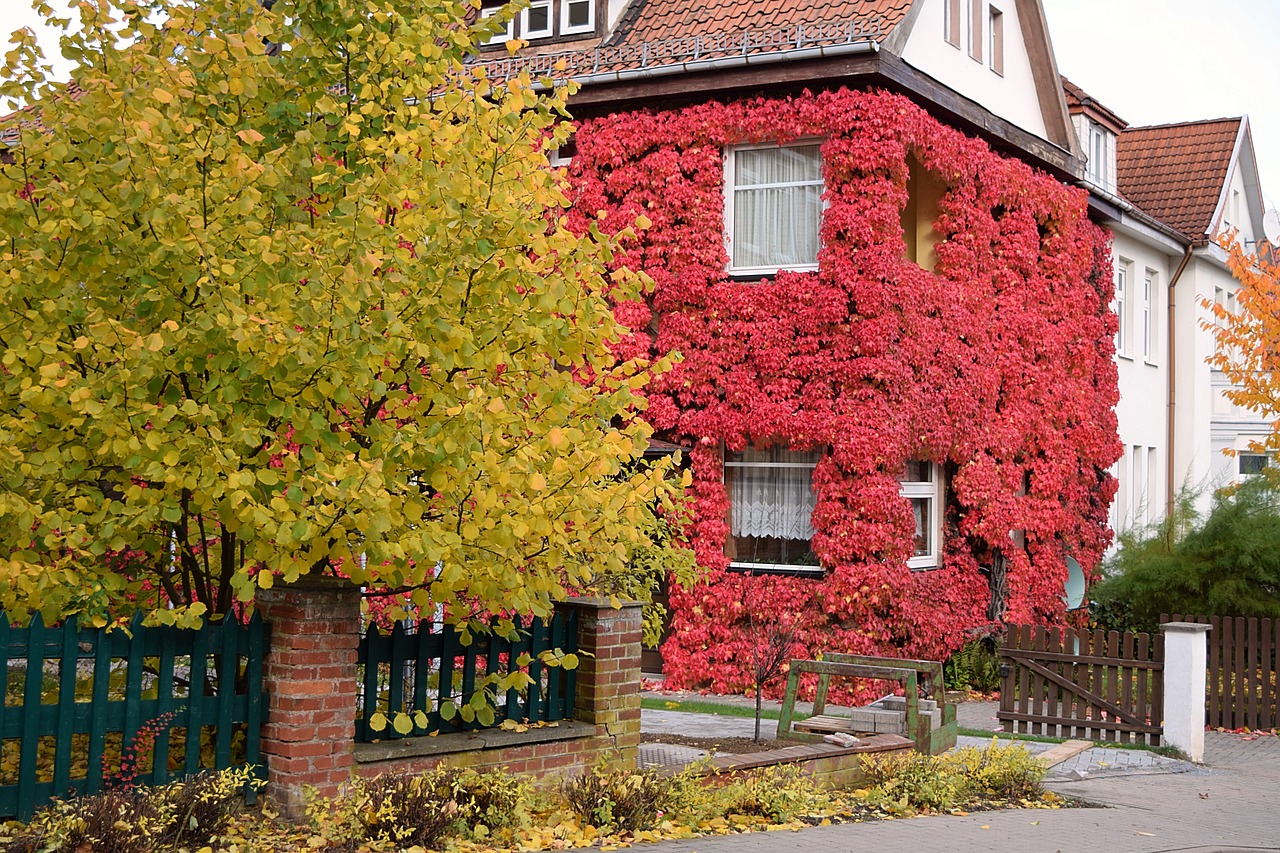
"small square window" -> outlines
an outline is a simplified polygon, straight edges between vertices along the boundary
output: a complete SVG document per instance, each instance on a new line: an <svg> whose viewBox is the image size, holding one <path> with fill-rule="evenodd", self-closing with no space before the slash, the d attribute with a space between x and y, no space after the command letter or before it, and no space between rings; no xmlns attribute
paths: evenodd
<svg viewBox="0 0 1280 853"><path fill-rule="evenodd" d="M1255 476L1261 474L1267 466L1267 458L1265 454L1247 453L1241 453L1238 458L1239 460L1239 472L1241 476Z"/></svg>
<svg viewBox="0 0 1280 853"><path fill-rule="evenodd" d="M763 274L786 270L816 270L822 207L823 180L820 145L813 143L795 146L738 148L728 150L726 169L726 228L729 240L730 272L741 274Z"/></svg>
<svg viewBox="0 0 1280 853"><path fill-rule="evenodd" d="M522 13L522 35L526 38L537 38L550 37L553 33L552 5L551 0L535 0Z"/></svg>
<svg viewBox="0 0 1280 853"><path fill-rule="evenodd" d="M586 33L595 30L594 11L594 0L561 0L562 15L561 30L562 34Z"/></svg>
<svg viewBox="0 0 1280 853"><path fill-rule="evenodd" d="M491 37L482 44L485 46L493 46L502 45L514 38L515 22L512 20L507 22L505 30ZM497 15L503 8L499 6L485 7L481 11L481 18L484 19Z"/></svg>
<svg viewBox="0 0 1280 853"><path fill-rule="evenodd" d="M934 464L921 461L910 461L899 480L901 496L910 502L915 523L913 556L908 560L908 567L915 569L937 568L941 563L941 537L942 477L940 469Z"/></svg>

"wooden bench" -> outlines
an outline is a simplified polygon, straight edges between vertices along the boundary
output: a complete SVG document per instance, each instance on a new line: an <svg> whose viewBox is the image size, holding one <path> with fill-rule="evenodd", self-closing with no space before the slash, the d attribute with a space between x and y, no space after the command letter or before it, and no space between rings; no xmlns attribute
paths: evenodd
<svg viewBox="0 0 1280 853"><path fill-rule="evenodd" d="M879 726L876 721L883 720L886 727L905 728L905 735L919 751L937 755L955 745L957 734L955 706L945 701L941 663L935 662L840 654L829 654L822 660L793 660L778 725L777 738L813 742L821 741L825 734L875 732ZM870 708L850 709L841 714L826 714L826 698L832 677L873 679L895 681L903 685L904 711ZM818 675L813 717L793 722L795 703L801 676L810 673ZM930 713L920 713L921 689L936 702L940 724L935 726Z"/></svg>

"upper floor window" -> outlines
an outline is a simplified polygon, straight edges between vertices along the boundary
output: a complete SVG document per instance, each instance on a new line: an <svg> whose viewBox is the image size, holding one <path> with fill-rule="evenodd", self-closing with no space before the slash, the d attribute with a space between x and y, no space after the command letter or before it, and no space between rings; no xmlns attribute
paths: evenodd
<svg viewBox="0 0 1280 853"><path fill-rule="evenodd" d="M989 39L989 65L992 71L1002 76L1004 72L1004 26L1003 13L993 5L989 9L988 33Z"/></svg>
<svg viewBox="0 0 1280 853"><path fill-rule="evenodd" d="M976 62L983 63L984 35L984 0L970 0L970 27L969 54Z"/></svg>
<svg viewBox="0 0 1280 853"><path fill-rule="evenodd" d="M730 272L738 274L764 274L784 270L817 270L823 185L820 146L816 143L781 147L741 147L728 150L726 164L726 229L729 242Z"/></svg>
<svg viewBox="0 0 1280 853"><path fill-rule="evenodd" d="M908 567L915 569L934 568L940 565L941 542L942 475L939 466L929 462L909 461L900 480L900 495L910 501L915 524L912 556L908 561Z"/></svg>
<svg viewBox="0 0 1280 853"><path fill-rule="evenodd" d="M740 453L730 452L725 454L724 479L730 503L730 530L726 552L733 567L769 571L820 571L820 566L810 547L812 534L811 517L815 502L812 486L813 469L821 456L821 452L795 452L781 446L765 450L747 449Z"/></svg>
<svg viewBox="0 0 1280 853"><path fill-rule="evenodd" d="M1142 339L1143 357L1149 363L1154 361L1156 352L1156 302L1158 294L1156 286L1157 274L1154 270L1148 268L1145 272L1143 285L1142 318Z"/></svg>
<svg viewBox="0 0 1280 853"><path fill-rule="evenodd" d="M530 0L529 4L508 25L507 29L485 42L485 46L501 45L510 39L517 38L533 40L595 33L596 27L596 0ZM503 7L501 3L488 3L481 9L481 16L486 18L498 13Z"/></svg>
<svg viewBox="0 0 1280 853"><path fill-rule="evenodd" d="M946 0L944 7L944 37L947 42L957 48L961 47L962 41L962 23L961 6L962 0Z"/></svg>
<svg viewBox="0 0 1280 853"><path fill-rule="evenodd" d="M1118 322L1115 343L1117 354L1127 357L1129 350L1129 338L1128 334L1129 318L1128 283L1128 262L1118 258L1115 263L1114 278L1114 285L1115 289L1114 304Z"/></svg>

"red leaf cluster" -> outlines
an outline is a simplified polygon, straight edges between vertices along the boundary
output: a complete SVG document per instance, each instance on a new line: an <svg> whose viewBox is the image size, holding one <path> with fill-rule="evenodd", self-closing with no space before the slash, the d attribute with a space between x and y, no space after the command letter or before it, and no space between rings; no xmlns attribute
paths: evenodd
<svg viewBox="0 0 1280 853"><path fill-rule="evenodd" d="M658 431L695 448L691 455L696 516L689 536L710 577L691 591L672 591L673 625L664 653L670 685L739 691L749 685L753 636L745 615L750 601L758 623L776 613L806 613L796 655L835 651L941 658L960 645L966 631L987 622L988 568L997 547L1009 556L1006 620L1062 622L1066 554L1095 567L1110 539L1106 512L1116 488L1108 469L1122 453L1116 433L1110 262L1106 234L1087 219L1085 194L942 124L906 98L884 92L839 90L784 98L708 103L670 111L620 113L582 122L570 171L576 228L604 216L602 226L619 231L643 214L653 224L628 241L616 262L651 275L656 285L644 301L617 305L617 313L633 331L625 355L680 353L682 362L650 389L648 416ZM745 281L729 278L724 233L724 149L742 143L785 143L821 139L825 186L819 269ZM780 444L827 451L814 473L813 548L827 573L823 580L746 576L726 570L727 500L722 478L721 449ZM926 573L908 570L913 524L909 503L899 495L897 476L912 458L938 463L949 474L943 566ZM912 161L941 183L934 270L909 261L902 222ZM1009 546L1014 530L1025 531L1025 551Z"/></svg>

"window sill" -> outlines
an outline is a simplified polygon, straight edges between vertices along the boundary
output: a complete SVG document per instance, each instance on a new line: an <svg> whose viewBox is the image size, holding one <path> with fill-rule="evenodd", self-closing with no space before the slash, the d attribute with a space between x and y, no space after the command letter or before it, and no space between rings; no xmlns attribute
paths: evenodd
<svg viewBox="0 0 1280 853"><path fill-rule="evenodd" d="M1159 364L1153 361L1149 360L1144 360L1144 364L1149 367L1155 368L1159 368L1160 366Z"/></svg>
<svg viewBox="0 0 1280 853"><path fill-rule="evenodd" d="M730 562L728 571L742 574L781 575L820 578L826 577L826 571L819 566L796 566L780 564L744 563Z"/></svg>
<svg viewBox="0 0 1280 853"><path fill-rule="evenodd" d="M533 727L524 732L507 731L496 727L467 732L446 734L433 737L423 736L356 744L354 751L356 764L361 764L421 757L439 756L457 753L561 741L593 736L597 733L595 725L566 719L553 726Z"/></svg>
<svg viewBox="0 0 1280 853"><path fill-rule="evenodd" d="M729 268L726 272L731 279L738 280L752 280L764 277L775 276L781 273L811 273L819 271L819 264L817 264L775 268Z"/></svg>
<svg viewBox="0 0 1280 853"><path fill-rule="evenodd" d="M916 557L910 558L907 562L908 568L913 571L923 571L934 570L940 567L940 561L937 556L931 555L929 556Z"/></svg>
<svg viewBox="0 0 1280 853"><path fill-rule="evenodd" d="M1115 357L1131 362L1135 360L1133 356L1125 353L1117 352Z"/></svg>

